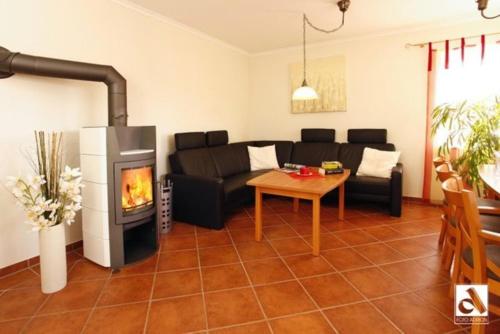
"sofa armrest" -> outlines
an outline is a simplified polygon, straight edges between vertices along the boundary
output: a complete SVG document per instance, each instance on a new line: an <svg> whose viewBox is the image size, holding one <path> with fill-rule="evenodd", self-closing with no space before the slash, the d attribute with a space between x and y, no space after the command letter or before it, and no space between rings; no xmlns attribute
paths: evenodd
<svg viewBox="0 0 500 334"><path fill-rule="evenodd" d="M181 174L168 174L167 179L171 180L173 184L173 214L174 220L181 221L209 228L220 229L224 226L224 212L223 207L224 199L223 180L219 178L206 177L185 175Z"/></svg>
<svg viewBox="0 0 500 334"><path fill-rule="evenodd" d="M399 217L401 216L402 200L402 192L403 170L403 166L400 162L391 170L391 215Z"/></svg>

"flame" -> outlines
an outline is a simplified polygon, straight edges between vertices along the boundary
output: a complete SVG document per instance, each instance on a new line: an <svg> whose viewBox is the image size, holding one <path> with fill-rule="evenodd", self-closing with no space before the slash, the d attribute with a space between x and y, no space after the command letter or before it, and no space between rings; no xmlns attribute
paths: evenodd
<svg viewBox="0 0 500 334"><path fill-rule="evenodd" d="M152 169L151 165L146 167L122 170L122 209L125 211L129 211L150 205L153 201L153 190Z"/></svg>

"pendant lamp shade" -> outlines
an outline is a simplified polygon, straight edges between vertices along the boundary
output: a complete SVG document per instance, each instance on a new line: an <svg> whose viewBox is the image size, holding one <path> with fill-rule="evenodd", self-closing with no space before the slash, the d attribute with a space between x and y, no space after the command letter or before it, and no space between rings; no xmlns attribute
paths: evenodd
<svg viewBox="0 0 500 334"><path fill-rule="evenodd" d="M314 89L314 88L308 86L306 81L304 79L304 81L301 87L297 88L293 93L292 98L293 101L298 101L313 100L318 99L318 95Z"/></svg>

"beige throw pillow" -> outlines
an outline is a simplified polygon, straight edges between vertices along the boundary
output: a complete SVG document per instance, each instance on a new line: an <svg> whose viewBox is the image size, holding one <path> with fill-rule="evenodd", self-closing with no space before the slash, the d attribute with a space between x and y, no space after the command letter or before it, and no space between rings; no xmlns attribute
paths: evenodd
<svg viewBox="0 0 500 334"><path fill-rule="evenodd" d="M394 152L392 151L383 151L370 148L365 148L363 152L362 162L359 167L356 175L365 176L371 176L385 178L390 178L392 168L395 167L398 162L400 155L399 151Z"/></svg>
<svg viewBox="0 0 500 334"><path fill-rule="evenodd" d="M279 168L276 152L275 145L259 147L248 146L248 150L250 161L251 171L255 171L259 170Z"/></svg>

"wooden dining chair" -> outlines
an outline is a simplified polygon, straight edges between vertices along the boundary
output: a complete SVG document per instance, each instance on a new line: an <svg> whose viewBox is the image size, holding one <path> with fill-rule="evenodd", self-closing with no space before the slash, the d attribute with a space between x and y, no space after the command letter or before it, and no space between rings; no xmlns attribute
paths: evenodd
<svg viewBox="0 0 500 334"><path fill-rule="evenodd" d="M473 284L487 284L489 289L489 293L500 297L500 233L491 232L483 229L480 220L480 214L477 201L473 192L468 190L463 189L462 181L459 176L454 176L442 183L442 188L450 209L450 215L457 221L457 227L456 248L459 255L454 258L452 281L452 291L456 283L465 283L466 280ZM500 305L489 303L489 311L500 316ZM472 325L472 333L483 333L485 328L484 325Z"/></svg>
<svg viewBox="0 0 500 334"><path fill-rule="evenodd" d="M453 259L457 254L456 248L457 228L456 220L450 213L450 207L446 197L446 195L442 207L443 213L441 217L442 226L439 238L440 239L439 243L442 244L442 261L445 269L450 270ZM481 205L477 207L480 213L480 223L482 228L494 232L500 232L500 215L491 215L496 212L496 213L500 214L500 207L495 207L487 203L485 206ZM450 163L445 163L437 167L436 171L438 178L442 184L449 179L458 177L457 173L453 171ZM460 180L460 188L462 191L464 187L461 177ZM483 203L482 199L478 199L478 202Z"/></svg>
<svg viewBox="0 0 500 334"><path fill-rule="evenodd" d="M440 157L439 156L434 164L437 176L437 177L440 182L444 182L450 177L459 174L455 171L454 171L450 162ZM494 215L500 215L500 201L491 199L483 198L477 198L479 210L481 214Z"/></svg>
<svg viewBox="0 0 500 334"><path fill-rule="evenodd" d="M449 219L449 207L445 197L442 204L441 227L438 244L442 246L442 261L446 270L450 270L454 254L455 247L456 231L456 225L453 219ZM457 174L453 171L449 162L443 161L436 169L438 180L442 183L449 179L451 177Z"/></svg>
<svg viewBox="0 0 500 334"><path fill-rule="evenodd" d="M436 168L444 163L448 162L447 161L444 157L445 156L439 156L433 159L433 164L435 168Z"/></svg>

